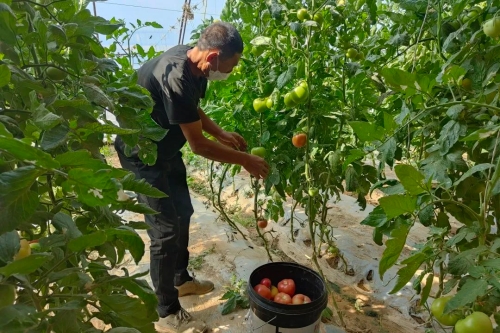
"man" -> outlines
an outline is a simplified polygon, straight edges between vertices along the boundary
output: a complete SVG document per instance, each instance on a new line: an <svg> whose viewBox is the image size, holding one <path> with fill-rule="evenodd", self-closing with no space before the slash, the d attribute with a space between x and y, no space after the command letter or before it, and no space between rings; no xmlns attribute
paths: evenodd
<svg viewBox="0 0 500 333"><path fill-rule="evenodd" d="M227 78L238 63L243 51L243 44L240 34L232 25L218 21L206 28L194 48L181 45L173 47L158 57L147 62L138 71L138 83L148 89L155 104L151 116L154 121L169 131L164 139L157 143L158 158L155 165L149 166L142 163L137 155L137 149L133 149L131 156L125 156L125 144L119 136L114 142L122 167L133 171L138 178L143 178L152 185L167 194L168 198L156 199L139 195L139 200L160 213L156 215L146 215L145 220L150 227L148 233L151 240L150 251L151 258L150 272L155 291L159 302L157 310L161 318L158 325L171 325L180 332L205 332L207 328L203 322L192 321L190 315L181 307L178 297L190 294L203 294L211 291L215 285L209 281L200 281L191 277L187 271L189 254L188 249L190 216L194 213L186 180L186 170L180 150L187 141L191 149L194 153L215 161L241 165L252 175L257 178L265 178L270 170L264 159L244 152L247 147L245 140L236 133L224 131L203 112L199 105L199 100L204 97L208 80L222 80ZM219 142L211 141L203 135L203 131L215 137Z"/></svg>

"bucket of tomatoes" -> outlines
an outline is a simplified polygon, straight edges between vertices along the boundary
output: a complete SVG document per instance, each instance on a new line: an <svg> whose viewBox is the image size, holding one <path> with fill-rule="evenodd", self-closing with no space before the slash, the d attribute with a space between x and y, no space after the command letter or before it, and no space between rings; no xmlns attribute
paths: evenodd
<svg viewBox="0 0 500 333"><path fill-rule="evenodd" d="M302 333L317 332L322 312L327 304L327 291L323 280L318 273L304 266L295 263L281 262L276 262L263 265L254 270L250 276L247 290L249 297L253 323L255 327L269 326L269 331L275 332L276 327L287 329L286 332L294 332L294 328ZM262 332L266 332L265 328Z"/></svg>

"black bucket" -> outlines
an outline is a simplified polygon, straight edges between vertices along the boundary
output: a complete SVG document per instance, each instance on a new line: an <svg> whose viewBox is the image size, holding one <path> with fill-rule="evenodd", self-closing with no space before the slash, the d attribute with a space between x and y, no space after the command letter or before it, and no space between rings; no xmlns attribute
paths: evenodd
<svg viewBox="0 0 500 333"><path fill-rule="evenodd" d="M295 263L279 262L265 264L252 271L247 288L250 302L250 309L253 316L252 321L252 332L289 332L312 333L318 332L322 311L326 308L328 300L326 287L323 280L318 273L304 266ZM269 278L275 286L283 279L293 279L296 286L296 294L300 293L308 296L312 299L310 303L297 305L280 304L262 297L255 292L253 287L258 284L264 278Z"/></svg>

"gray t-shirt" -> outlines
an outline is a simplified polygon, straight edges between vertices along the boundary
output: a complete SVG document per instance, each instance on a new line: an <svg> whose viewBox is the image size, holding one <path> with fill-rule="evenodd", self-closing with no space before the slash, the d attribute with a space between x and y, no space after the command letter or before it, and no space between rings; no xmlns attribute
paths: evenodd
<svg viewBox="0 0 500 333"><path fill-rule="evenodd" d="M138 83L149 91L155 104L151 116L154 121L162 127L169 130L164 139L157 143L158 149L158 159L169 159L178 153L186 141L179 124L190 123L199 120L198 107L200 99L204 98L207 87L207 78L194 76L189 66L187 52L191 47L183 45L179 45L169 49L161 55L145 63L138 71Z"/></svg>

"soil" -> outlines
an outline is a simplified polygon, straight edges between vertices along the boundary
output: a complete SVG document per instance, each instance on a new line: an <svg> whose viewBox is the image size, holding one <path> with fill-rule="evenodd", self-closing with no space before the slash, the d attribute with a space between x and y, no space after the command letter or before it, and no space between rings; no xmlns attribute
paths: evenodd
<svg viewBox="0 0 500 333"><path fill-rule="evenodd" d="M410 288L405 288L396 295L388 295L395 281L394 276L397 267L389 271L382 282L378 273L378 263L385 248L373 244L371 236L372 228L360 225L360 221L374 208L371 204L363 212L351 196L342 195L342 200L331 205L330 218L340 255L324 254L319 260L320 266L335 292L335 300L344 320L346 332L381 333L400 333L424 332L428 318L414 308L416 301ZM247 317L248 309L240 309L227 315L220 315L224 301L220 299L227 290L235 290L234 281L247 281L252 270L270 260L254 227L246 228L238 224L247 240L232 230L210 204L208 199L193 190L197 188L198 192L206 193L208 177L202 169L188 166L192 189L192 200L195 211L191 224L190 243L191 260L198 263L193 271L197 278L209 279L215 283L215 290L204 296L188 296L181 298L181 304L197 319L204 320L211 328L211 332L228 332L239 333L250 332ZM290 236L290 202L281 221L271 221L265 230L272 236L272 261L292 261L315 269L311 256L311 236L295 222L296 237L293 241ZM234 184L226 187L223 192L226 207L235 208L236 214L229 216L236 221L248 221L252 219L252 198L247 198L249 179L248 174L244 171L235 177ZM425 240L426 230L417 226L410 235L405 252L409 254L414 244ZM139 265L130 264L129 272L148 269L149 251ZM120 167L116 154L110 145L110 152L106 158L111 165ZM141 215L126 213L124 219L137 221L144 220ZM298 210L293 218L306 220L305 212ZM331 325L341 325L338 317L335 313ZM158 326L158 332L174 332ZM330 296L329 307L334 310L333 300ZM328 325L322 325L321 332L327 332ZM375 204L380 194L376 194L371 203ZM148 248L147 235L142 235Z"/></svg>

